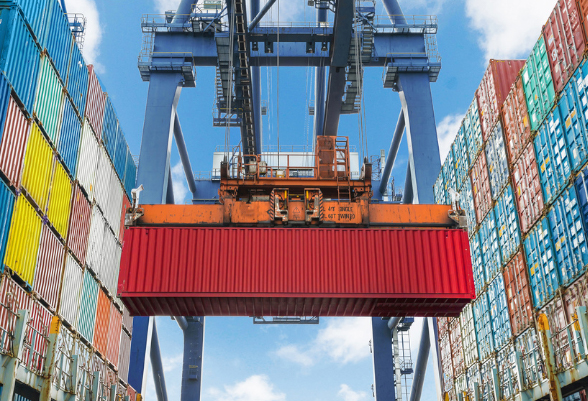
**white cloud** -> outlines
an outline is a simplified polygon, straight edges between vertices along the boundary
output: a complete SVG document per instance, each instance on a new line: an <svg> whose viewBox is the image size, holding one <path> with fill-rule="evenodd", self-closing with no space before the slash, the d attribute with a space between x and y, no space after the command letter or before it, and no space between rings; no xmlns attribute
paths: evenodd
<svg viewBox="0 0 588 401"><path fill-rule="evenodd" d="M105 69L103 65L99 62L100 50L99 48L102 38L103 31L99 13L96 5L95 0L66 0L66 6L68 13L80 13L84 15L86 19L85 35L82 53L87 64L92 64L95 66L97 73L104 73Z"/></svg>
<svg viewBox="0 0 588 401"><path fill-rule="evenodd" d="M163 14L167 11L175 11L180 3L181 0L154 0L155 5L156 9L156 13Z"/></svg>
<svg viewBox="0 0 588 401"><path fill-rule="evenodd" d="M369 318L332 318L327 321L326 327L319 330L317 337L308 344L303 346L290 344L283 346L274 352L276 356L289 361L306 367L314 365L321 359L325 357L335 362L344 364L357 362L369 356L369 349L368 345L371 338L371 324Z"/></svg>
<svg viewBox="0 0 588 401"><path fill-rule="evenodd" d="M184 204L186 196L189 192L182 164L180 160L176 165L173 166L171 171L172 175L172 183L173 187L174 199L176 204Z"/></svg>
<svg viewBox="0 0 588 401"><path fill-rule="evenodd" d="M253 375L243 381L233 384L235 385L225 386L223 390L212 388L208 390L208 395L216 401L286 401L286 395L275 390L273 385L267 376L263 375Z"/></svg>
<svg viewBox="0 0 588 401"><path fill-rule="evenodd" d="M427 14L439 14L447 0L412 0L407 2L403 2L401 5L405 14L409 14L410 12L419 11L425 12Z"/></svg>
<svg viewBox="0 0 588 401"><path fill-rule="evenodd" d="M526 58L541 33L542 26L547 20L555 2L551 0L495 0L491 1L483 0L466 0L465 5L466 14L470 21L470 26L480 34L478 41L480 47L484 52L486 59L512 59L521 57Z"/></svg>
<svg viewBox="0 0 588 401"><path fill-rule="evenodd" d="M163 356L162 359L162 363L164 372L167 373L175 370L181 368L183 361L183 354L177 354L177 355L169 357Z"/></svg>
<svg viewBox="0 0 588 401"><path fill-rule="evenodd" d="M366 392L361 391L357 392L353 391L347 384L342 384L338 393L338 396L344 400L345 401L357 401L366 400L367 396Z"/></svg>
<svg viewBox="0 0 588 401"><path fill-rule="evenodd" d="M443 163L445 159L451 148L453 142L459 129L464 116L464 114L455 114L444 117L437 127L437 135L441 159L441 163Z"/></svg>

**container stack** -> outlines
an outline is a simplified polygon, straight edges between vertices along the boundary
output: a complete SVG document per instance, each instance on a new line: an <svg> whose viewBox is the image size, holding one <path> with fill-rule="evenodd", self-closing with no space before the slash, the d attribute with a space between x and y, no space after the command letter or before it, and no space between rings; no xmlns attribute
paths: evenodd
<svg viewBox="0 0 588 401"><path fill-rule="evenodd" d="M459 201L467 216L472 262L477 299L463 310L460 317L439 322L439 346L445 391L452 401L467 394L471 400L477 390L482 400L513 399L525 391L525 399L536 399L546 395L556 374L578 368L586 359L583 343L588 339L580 326L585 324L588 301L587 279L588 251L586 236L588 225L588 63L584 56L588 35L588 3L569 0L558 0L527 60L491 60L460 128L434 188L436 203L451 203L450 188L459 194ZM461 326L461 342L451 332ZM555 361L553 367L545 363L546 355ZM561 388L572 383L560 382ZM541 335L549 329L549 336ZM447 368L452 362L453 370Z"/></svg>
<svg viewBox="0 0 588 401"><path fill-rule="evenodd" d="M118 395L135 395L134 391L127 385L132 327L132 319L116 295L121 249L124 232L124 209L130 205L129 194L135 183L136 167L119 123L112 100L104 91L93 67L86 65L80 48L70 30L68 19L57 0L0 0L0 160L0 310L1 354L13 356L13 339L19 310L27 310L23 353L16 374L17 380L39 391L44 380L51 380L51 399L62 399L61 393L77 394L83 400L94 386L95 372L100 372L99 399L112 399L110 393L114 384ZM77 373L73 371L77 357Z"/></svg>

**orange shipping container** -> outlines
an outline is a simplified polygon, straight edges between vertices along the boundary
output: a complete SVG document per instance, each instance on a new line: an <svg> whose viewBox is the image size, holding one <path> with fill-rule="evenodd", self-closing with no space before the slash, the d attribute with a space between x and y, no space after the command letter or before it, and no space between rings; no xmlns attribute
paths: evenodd
<svg viewBox="0 0 588 401"><path fill-rule="evenodd" d="M504 123L504 128L505 142L509 164L512 165L518 158L531 138L531 130L526 101L522 80L520 74L512 87L502 107L502 112Z"/></svg>
<svg viewBox="0 0 588 401"><path fill-rule="evenodd" d="M519 251L507 265L504 271L504 280L511 325L513 333L516 337L533 323L533 307L532 303L531 292L527 275L525 259L522 251Z"/></svg>
<svg viewBox="0 0 588 401"><path fill-rule="evenodd" d="M533 143L529 143L523 152L520 158L513 166L512 173L513 185L515 189L515 195L517 202L517 207L522 234L526 234L541 215L544 207L543 197Z"/></svg>
<svg viewBox="0 0 588 401"><path fill-rule="evenodd" d="M111 303L110 314L110 319L108 331L107 350L106 354L106 358L117 370L118 366L119 349L121 338L122 314L116 307L114 303Z"/></svg>
<svg viewBox="0 0 588 401"><path fill-rule="evenodd" d="M97 312L95 323L93 346L103 355L106 355L108 330L110 318L111 303L106 294L101 288L98 293Z"/></svg>

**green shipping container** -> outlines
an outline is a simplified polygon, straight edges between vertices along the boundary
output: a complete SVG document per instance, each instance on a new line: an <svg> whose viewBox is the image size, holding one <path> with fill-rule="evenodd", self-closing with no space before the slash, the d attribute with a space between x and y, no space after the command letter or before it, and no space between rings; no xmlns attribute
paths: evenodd
<svg viewBox="0 0 588 401"><path fill-rule="evenodd" d="M35 115L39 121L41 126L55 147L57 143L58 137L58 126L62 112L63 88L57 74L52 65L48 57L44 54L41 61L41 68L40 72L34 111Z"/></svg>
<svg viewBox="0 0 588 401"><path fill-rule="evenodd" d="M523 87L527 103L528 111L530 118L531 130L536 131L545 117L551 109L555 103L555 92L549 62L549 60L543 36L541 35L525 64L522 71Z"/></svg>
<svg viewBox="0 0 588 401"><path fill-rule="evenodd" d="M82 289L82 293L80 299L80 303L77 326L80 334L87 340L91 342L93 338L97 305L97 301L99 286L97 282L87 269L86 269L84 273Z"/></svg>

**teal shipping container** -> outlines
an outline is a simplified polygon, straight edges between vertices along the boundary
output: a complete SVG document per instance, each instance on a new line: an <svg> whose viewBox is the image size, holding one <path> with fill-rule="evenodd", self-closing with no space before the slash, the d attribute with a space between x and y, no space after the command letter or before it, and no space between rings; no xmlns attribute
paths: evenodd
<svg viewBox="0 0 588 401"><path fill-rule="evenodd" d="M114 107L111 100L110 96L107 96L104 112L102 127L102 133L101 137L108 154L113 164L114 164L115 160L117 140L118 128L118 121Z"/></svg>
<svg viewBox="0 0 588 401"><path fill-rule="evenodd" d="M487 292L491 318L494 343L496 349L500 349L510 341L512 334L509 313L506 296L503 276L500 273L496 278L489 283Z"/></svg>
<svg viewBox="0 0 588 401"><path fill-rule="evenodd" d="M460 197L460 206L465 212L467 220L468 227L468 231L471 235L474 231L477 224L476 221L475 209L471 185L471 182L468 176L465 180L463 185L459 193Z"/></svg>
<svg viewBox="0 0 588 401"><path fill-rule="evenodd" d="M21 103L24 105L27 113L31 116L34 104L40 65L40 50L26 25L19 8L8 8L6 9L0 9L0 70L3 71Z"/></svg>
<svg viewBox="0 0 588 401"><path fill-rule="evenodd" d="M462 187L466 179L469 180L469 169L470 165L469 161L468 152L467 153L468 147L467 142L465 136L465 131L464 124L462 123L452 146L452 152L454 157L455 167L456 185L458 189Z"/></svg>
<svg viewBox="0 0 588 401"><path fill-rule="evenodd" d="M483 261L482 258L482 253L480 241L479 234L476 230L469 240L470 244L470 250L474 280L476 294L480 294L484 289L486 284L486 280Z"/></svg>
<svg viewBox="0 0 588 401"><path fill-rule="evenodd" d="M128 146L123 132L119 122L118 128L116 149L114 162L115 170L119 178L120 182L124 184L126 163L126 159L128 151Z"/></svg>
<svg viewBox="0 0 588 401"><path fill-rule="evenodd" d="M82 288L77 326L79 332L87 341L91 342L93 338L97 305L99 287L98 283L87 269L86 269L84 273Z"/></svg>
<svg viewBox="0 0 588 401"><path fill-rule="evenodd" d="M39 121L41 126L55 147L58 143L59 125L62 110L61 108L64 97L63 87L56 72L47 56L43 55L41 62L41 69L39 79L37 94L35 102L35 115Z"/></svg>
<svg viewBox="0 0 588 401"><path fill-rule="evenodd" d="M542 122L555 103L555 93L553 81L549 63L549 60L543 35L541 35L535 45L522 70L523 86L527 103L528 112L530 117L531 131L537 131Z"/></svg>
<svg viewBox="0 0 588 401"><path fill-rule="evenodd" d="M499 120L492 130L485 147L485 151L489 175L490 186L491 186L492 199L495 201L509 181L509 174L508 163L506 155L506 149L504 144L502 122Z"/></svg>
<svg viewBox="0 0 588 401"><path fill-rule="evenodd" d="M486 292L478 293L476 299L473 304L474 318L475 324L476 336L478 343L478 353L481 361L482 360L486 359L495 349L488 297Z"/></svg>
<svg viewBox="0 0 588 401"><path fill-rule="evenodd" d="M501 256L495 217L494 210L491 210L484 219L479 228L480 240L482 251L482 257L486 280L489 281L493 279L496 275L500 273L501 267Z"/></svg>
<svg viewBox="0 0 588 401"><path fill-rule="evenodd" d="M129 199L132 199L131 192L135 187L137 170L137 167L134 160L129 148L127 146L127 153L125 165L124 182L124 187L126 192Z"/></svg>
<svg viewBox="0 0 588 401"><path fill-rule="evenodd" d="M470 165L473 165L474 162L483 145L483 141L477 97L474 94L474 98L464 118L463 124L464 128L464 133L466 140Z"/></svg>
<svg viewBox="0 0 588 401"><path fill-rule="evenodd" d="M516 202L511 185L509 184L498 199L494 208L494 212L496 219L498 236L500 248L502 266L506 265L518 250L521 244L521 237L516 206Z"/></svg>

